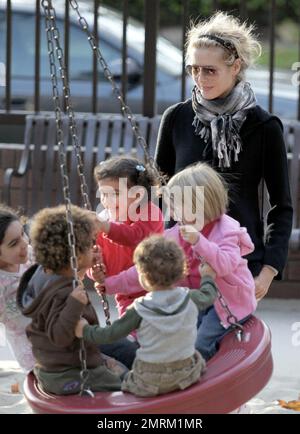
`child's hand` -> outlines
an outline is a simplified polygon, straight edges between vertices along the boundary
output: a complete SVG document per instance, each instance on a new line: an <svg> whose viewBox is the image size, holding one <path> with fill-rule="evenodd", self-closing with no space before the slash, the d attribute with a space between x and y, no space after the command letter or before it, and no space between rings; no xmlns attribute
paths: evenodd
<svg viewBox="0 0 300 434"><path fill-rule="evenodd" d="M108 233L110 229L110 222L101 218L96 212L90 211L91 215L93 218L94 223L96 231L99 233L99 232L103 232Z"/></svg>
<svg viewBox="0 0 300 434"><path fill-rule="evenodd" d="M76 337L81 338L82 338L83 334L83 330L84 326L89 324L87 320L83 318L81 318L78 322L75 328L75 333Z"/></svg>
<svg viewBox="0 0 300 434"><path fill-rule="evenodd" d="M99 246L95 245L93 247L93 263L91 271L91 276L93 280L101 284L104 282L105 277L106 269Z"/></svg>
<svg viewBox="0 0 300 434"><path fill-rule="evenodd" d="M209 276L213 279L217 278L216 277L216 273L212 267L207 263L201 263L199 267L200 274L203 278L205 276Z"/></svg>
<svg viewBox="0 0 300 434"><path fill-rule="evenodd" d="M191 225L184 225L180 227L180 233L183 239L187 242L193 245L197 243L199 239L199 234L198 230Z"/></svg>
<svg viewBox="0 0 300 434"><path fill-rule="evenodd" d="M93 211L89 211L90 215L92 218L95 230L98 233L102 231L102 225L103 221L98 219L97 213Z"/></svg>
<svg viewBox="0 0 300 434"><path fill-rule="evenodd" d="M100 284L96 282L95 281L94 286L95 290L100 297L102 297L102 294L105 294L106 290L105 286Z"/></svg>
<svg viewBox="0 0 300 434"><path fill-rule="evenodd" d="M85 305L87 305L89 301L87 294L82 284L81 283L71 292L71 296L77 300L81 303Z"/></svg>
<svg viewBox="0 0 300 434"><path fill-rule="evenodd" d="M95 281L100 284L104 284L105 275L106 269L104 265L105 264L96 264L92 266L91 275L92 279Z"/></svg>
<svg viewBox="0 0 300 434"><path fill-rule="evenodd" d="M96 243L93 247L93 265L99 264L103 262L103 258L100 246L99 247Z"/></svg>

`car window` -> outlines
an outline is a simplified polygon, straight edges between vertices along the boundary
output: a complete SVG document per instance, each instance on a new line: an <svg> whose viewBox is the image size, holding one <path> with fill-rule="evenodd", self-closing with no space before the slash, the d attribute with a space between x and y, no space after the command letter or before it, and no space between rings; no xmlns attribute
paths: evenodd
<svg viewBox="0 0 300 434"><path fill-rule="evenodd" d="M14 12L12 23L12 77L17 78L34 78L35 37L35 23L34 14ZM70 66L69 71L71 79L80 80L92 79L92 51L86 36L82 30L74 24L70 24L70 46L69 50ZM49 72L49 63L44 20L42 17L41 22L40 66L40 73L41 79L50 79ZM103 56L108 64L121 57L121 52L102 39L100 42L100 46ZM5 63L5 49L6 19L5 15L1 10L0 15L0 63ZM60 34L60 41L63 48L64 42L64 27L63 20L57 18L57 23ZM104 76L99 65L99 75L98 79L104 80Z"/></svg>
<svg viewBox="0 0 300 434"><path fill-rule="evenodd" d="M1 10L0 13L0 86L4 86L5 82L5 38L1 35L5 35L6 29L5 19L5 15Z"/></svg>

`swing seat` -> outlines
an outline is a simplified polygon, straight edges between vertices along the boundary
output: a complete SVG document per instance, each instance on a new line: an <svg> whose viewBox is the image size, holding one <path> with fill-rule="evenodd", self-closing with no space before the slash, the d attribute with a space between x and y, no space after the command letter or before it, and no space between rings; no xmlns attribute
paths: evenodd
<svg viewBox="0 0 300 434"><path fill-rule="evenodd" d="M244 340L240 343L233 332L229 333L222 341L219 351L207 364L207 370L199 382L183 391L178 391L151 398L140 398L128 393L118 392L97 392L94 398L88 397L81 397L77 395L59 396L44 392L38 385L33 373L28 374L24 384L24 394L30 406L35 413L60 414L102 414L106 415L115 413L120 414L132 413L155 414L193 414L228 413L235 410L254 396L266 385L272 374L273 366L271 351L271 335L267 326L259 319L253 316L244 324Z"/></svg>

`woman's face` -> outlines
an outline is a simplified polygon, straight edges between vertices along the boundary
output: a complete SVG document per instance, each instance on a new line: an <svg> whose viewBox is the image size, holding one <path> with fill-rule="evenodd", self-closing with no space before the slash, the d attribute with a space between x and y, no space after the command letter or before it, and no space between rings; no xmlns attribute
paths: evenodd
<svg viewBox="0 0 300 434"><path fill-rule="evenodd" d="M235 85L238 73L239 73L241 64L240 59L236 59L232 66L226 65L223 56L224 52L222 48L218 47L213 47L209 48L191 48L189 56L189 65L193 66L191 72L193 80L200 91L203 98L210 100L227 96Z"/></svg>

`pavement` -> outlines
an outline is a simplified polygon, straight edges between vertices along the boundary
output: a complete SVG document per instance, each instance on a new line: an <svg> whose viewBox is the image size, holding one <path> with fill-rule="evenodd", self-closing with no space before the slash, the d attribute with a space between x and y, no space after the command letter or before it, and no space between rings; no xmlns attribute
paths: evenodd
<svg viewBox="0 0 300 434"><path fill-rule="evenodd" d="M245 405L241 412L256 414L266 413L277 414L281 413L286 414L296 414L300 415L300 412L284 409L279 406L277 400L279 399L287 401L295 400L299 399L300 387L300 300L295 300L273 299L268 298L262 300L259 304L256 314L267 323L271 330L272 334L272 351L274 362L274 372L269 382L265 388ZM16 382L22 383L24 376L14 359L8 347L0 345L0 414L10 413L14 414L31 412L22 393L11 393L11 385ZM93 304L97 306L97 310L100 316L103 316L99 302L93 293L92 298ZM116 315L114 307L112 310L112 318Z"/></svg>

